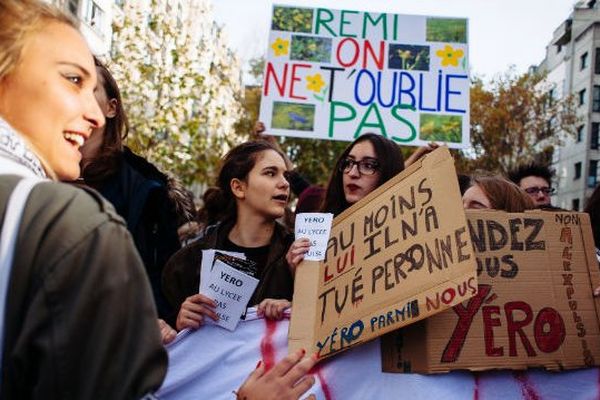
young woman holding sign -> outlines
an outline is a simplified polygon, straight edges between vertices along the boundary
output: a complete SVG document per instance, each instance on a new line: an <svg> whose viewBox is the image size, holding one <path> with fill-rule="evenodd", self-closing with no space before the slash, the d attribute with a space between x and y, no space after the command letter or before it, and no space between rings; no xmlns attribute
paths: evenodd
<svg viewBox="0 0 600 400"><path fill-rule="evenodd" d="M203 294L198 294L202 249L217 249L244 253L247 258L257 263L259 272L259 283L249 305L259 304L259 313L263 313L268 318L281 318L283 310L289 306L293 291L293 277L287 267L285 255L294 237L276 220L284 215L290 189L286 176L287 169L284 157L274 146L265 141L251 141L233 148L224 158L217 180L218 192L210 198L223 209L225 217L216 225L206 228L203 238L180 250L168 261L163 274L163 287L166 296L178 312L175 325L178 331L185 328L199 328L205 321L206 317L216 320L215 303Z"/></svg>
<svg viewBox="0 0 600 400"><path fill-rule="evenodd" d="M396 143L380 135L368 133L359 137L347 147L337 160L327 188L321 212L332 213L336 216L366 196L374 190L397 174L404 170L405 165L400 148ZM295 241L291 246L286 256L290 268L294 273L297 266L303 259L310 246L310 241L306 238L302 238ZM420 148L407 160L407 164L415 161L421 156L437 147L433 144L428 147Z"/></svg>

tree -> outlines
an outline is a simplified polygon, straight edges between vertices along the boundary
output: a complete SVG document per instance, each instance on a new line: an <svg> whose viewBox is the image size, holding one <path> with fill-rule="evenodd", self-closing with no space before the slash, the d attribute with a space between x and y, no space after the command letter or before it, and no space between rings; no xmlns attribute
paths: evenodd
<svg viewBox="0 0 600 400"><path fill-rule="evenodd" d="M461 171L468 172L479 169L504 173L521 163L531 161L539 161L548 162L551 158L554 147L562 145L567 137L575 134L576 116L573 97L558 99L554 98L551 84L547 82L544 75L528 73L519 76L512 69L491 81L487 88L481 79L475 78L471 87L470 94L471 107L470 112L472 150L468 152L459 152L457 163Z"/></svg>
<svg viewBox="0 0 600 400"><path fill-rule="evenodd" d="M180 178L186 183L210 181L215 173L215 168L224 150L230 147L234 139L234 125L240 116L241 108L240 70L236 58L226 45L220 29L214 23L208 1L202 0L183 2L177 10L172 10L168 2L155 0L125 2L123 14L115 18L113 25L113 55L111 68L121 89L131 128L127 144L134 150Z"/></svg>

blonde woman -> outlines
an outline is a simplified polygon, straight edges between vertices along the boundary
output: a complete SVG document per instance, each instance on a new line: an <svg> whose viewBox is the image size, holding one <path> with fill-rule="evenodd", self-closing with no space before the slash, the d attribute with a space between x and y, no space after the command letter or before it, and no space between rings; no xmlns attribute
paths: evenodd
<svg viewBox="0 0 600 400"><path fill-rule="evenodd" d="M92 54L71 20L55 9L35 0L0 0L0 230L0 355L1 366L0 399L140 399L158 388L166 372L166 353L162 347L156 312L142 264L123 222L98 194L48 180L74 180L79 176L80 148L93 130L104 125L104 117L93 95L97 80ZM289 373L299 380L314 361L293 356L287 358L289 372L276 376L259 368L239 391L246 399L257 398L263 392L299 395L299 385L288 384ZM10 201L15 188L32 179L41 180L23 202ZM15 218L12 205L24 206L21 218ZM304 379L302 388L308 389L313 380Z"/></svg>

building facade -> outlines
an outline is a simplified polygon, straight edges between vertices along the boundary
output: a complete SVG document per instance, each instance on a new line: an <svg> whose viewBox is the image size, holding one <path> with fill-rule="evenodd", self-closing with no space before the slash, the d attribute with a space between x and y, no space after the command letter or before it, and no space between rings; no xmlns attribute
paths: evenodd
<svg viewBox="0 0 600 400"><path fill-rule="evenodd" d="M111 48L112 34L112 28L111 28L113 17L119 11L123 4L124 0L50 0L49 2L60 7L79 21L79 27L93 53L99 55L109 54Z"/></svg>
<svg viewBox="0 0 600 400"><path fill-rule="evenodd" d="M556 181L557 193L553 201L554 205L565 209L582 210L598 182L598 163L600 159L599 141L600 121L600 5L594 0L583 0L576 3L571 14L554 32L552 41L546 46L546 57L535 70L547 73L552 86L551 93L554 98L560 98L570 94L574 96L578 118L577 132L576 137L567 137L563 146L556 148L553 157L553 167L556 172Z"/></svg>

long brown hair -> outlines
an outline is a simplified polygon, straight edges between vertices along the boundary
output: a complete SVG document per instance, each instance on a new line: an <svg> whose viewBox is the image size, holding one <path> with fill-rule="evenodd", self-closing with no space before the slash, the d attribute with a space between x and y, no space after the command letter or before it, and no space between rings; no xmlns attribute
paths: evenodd
<svg viewBox="0 0 600 400"><path fill-rule="evenodd" d="M115 112L115 116L111 118L106 117L106 123L103 133L103 139L99 152L94 159L85 166L82 175L86 183L92 186L99 183L116 172L119 167L120 154L123 152L123 142L127 136L129 131L129 126L127 117L123 105L120 90L115 80L105 64L100 61L97 57L94 57L95 64L99 79L98 80L103 86L109 101L114 99L116 101Z"/></svg>
<svg viewBox="0 0 600 400"><path fill-rule="evenodd" d="M404 170L404 162L402 154L398 145L394 142L380 135L372 133L366 133L358 138L347 147L337 160L328 184L323 204L321 208L323 212L329 212L338 215L351 205L346 200L344 195L341 165L356 144L364 141L368 141L373 145L380 168L380 178L377 186L381 185L400 172Z"/></svg>
<svg viewBox="0 0 600 400"><path fill-rule="evenodd" d="M524 212L525 210L534 209L535 205L530 196L522 189L515 184L500 176L493 176L477 175L470 178L472 185L478 185L488 198L493 209L498 210L503 210L509 212Z"/></svg>
<svg viewBox="0 0 600 400"><path fill-rule="evenodd" d="M227 220L235 220L237 217L237 205L230 184L233 179L239 179L245 181L249 173L255 165L259 154L268 150L272 150L276 152L285 160L285 158L281 151L270 143L264 140L257 140L243 143L230 150L225 156L222 161L220 170L217 178L215 187L211 189L210 195L205 198L205 202L204 209L209 210L212 215L206 217L212 221Z"/></svg>

